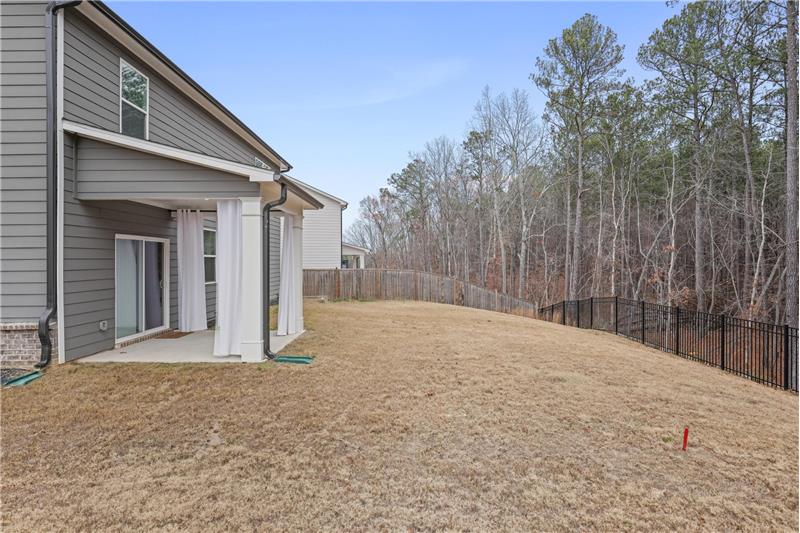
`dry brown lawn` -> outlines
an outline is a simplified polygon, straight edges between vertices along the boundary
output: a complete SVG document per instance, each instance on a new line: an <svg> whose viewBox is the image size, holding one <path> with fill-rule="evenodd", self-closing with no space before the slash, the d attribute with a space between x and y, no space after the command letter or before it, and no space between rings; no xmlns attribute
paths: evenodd
<svg viewBox="0 0 800 533"><path fill-rule="evenodd" d="M2 506L4 531L85 530L404 530L798 530L798 397L608 335L484 311L421 303L306 303L309 333L291 347L291 352L316 355L314 365L63 365L50 368L43 380L2 393ZM690 426L689 452L680 451L683 426Z"/></svg>

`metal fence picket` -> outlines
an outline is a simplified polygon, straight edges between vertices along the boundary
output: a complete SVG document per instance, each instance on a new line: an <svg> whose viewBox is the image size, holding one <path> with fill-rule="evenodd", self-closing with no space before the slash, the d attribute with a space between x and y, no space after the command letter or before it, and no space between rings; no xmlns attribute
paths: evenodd
<svg viewBox="0 0 800 533"><path fill-rule="evenodd" d="M551 321L556 319L555 308L561 308L560 322L565 325L608 331L680 356L714 366L748 379L794 392L798 392L798 329L785 325L770 324L626 299L611 297L557 302L539 310L539 318Z"/></svg>

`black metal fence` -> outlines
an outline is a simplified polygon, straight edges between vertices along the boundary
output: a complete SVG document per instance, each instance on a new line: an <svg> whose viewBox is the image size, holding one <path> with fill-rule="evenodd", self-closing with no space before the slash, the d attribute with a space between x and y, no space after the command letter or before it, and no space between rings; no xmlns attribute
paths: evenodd
<svg viewBox="0 0 800 533"><path fill-rule="evenodd" d="M755 381L797 392L798 388L798 328L764 323L615 297L602 297L557 303L539 310L539 318L570 326L611 332L686 358L702 362Z"/></svg>

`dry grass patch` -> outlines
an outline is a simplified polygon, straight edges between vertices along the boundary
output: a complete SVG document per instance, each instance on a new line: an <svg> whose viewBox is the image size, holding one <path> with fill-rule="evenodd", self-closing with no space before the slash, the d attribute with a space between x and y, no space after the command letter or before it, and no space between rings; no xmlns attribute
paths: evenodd
<svg viewBox="0 0 800 533"><path fill-rule="evenodd" d="M68 365L52 367L44 378L24 388L2 392L3 530L224 530L228 529L325 530L673 530L798 530L798 397L605 334L476 310L422 303L306 303L306 319L310 332L290 346L290 352L316 355L314 365ZM689 453L679 451L684 424L691 426Z"/></svg>

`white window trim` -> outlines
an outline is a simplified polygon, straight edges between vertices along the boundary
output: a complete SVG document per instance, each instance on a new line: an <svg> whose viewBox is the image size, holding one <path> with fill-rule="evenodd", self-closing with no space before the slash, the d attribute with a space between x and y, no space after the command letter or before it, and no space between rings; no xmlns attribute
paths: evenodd
<svg viewBox="0 0 800 533"><path fill-rule="evenodd" d="M145 140L149 140L149 111L150 107L149 100L149 96L150 82L149 77L128 63L124 59L120 58L119 73L119 132L122 133L122 103L124 102L145 114ZM147 109L143 109L123 97L122 74L123 66L126 66L146 79L146 97Z"/></svg>
<svg viewBox="0 0 800 533"><path fill-rule="evenodd" d="M205 231L213 232L215 235L214 241L215 251L216 252L216 248L217 244L216 236L217 230L212 228L203 228L204 233ZM216 266L216 257L217 257L216 253L211 255L212 254L205 254L205 250L203 255L204 259L204 269L205 267L205 258L213 257ZM206 281L205 284L206 286L211 285L216 285L216 272L214 281Z"/></svg>
<svg viewBox="0 0 800 533"><path fill-rule="evenodd" d="M166 238L162 238L127 234L115 234L114 271L114 330L115 346L119 344L152 334L161 331L170 330L170 240ZM117 276L117 265L116 240L120 239L135 240L143 242L150 241L163 243L163 262L162 266L164 275L163 280L162 294L163 308L163 325L120 338L116 338L117 311L116 298ZM141 312L144 316L145 310L143 305ZM142 276L144 276L144 269L142 269ZM142 277L142 286L145 280Z"/></svg>
<svg viewBox="0 0 800 533"><path fill-rule="evenodd" d="M57 150L57 177L58 187L57 193L58 197L57 206L57 252L56 256L57 266L57 347L58 361L61 365L66 362L65 328L64 283L64 196L64 157L63 150ZM64 9L57 12L57 36L56 40L57 66L56 73L57 101L56 105L57 115L56 123L58 140L56 145L64 147L64 132L63 128L64 106Z"/></svg>

